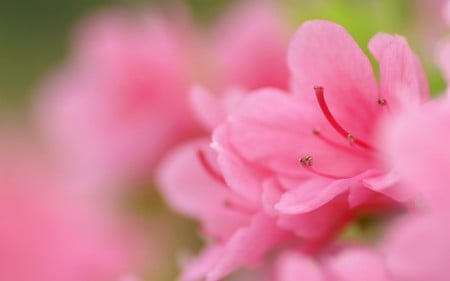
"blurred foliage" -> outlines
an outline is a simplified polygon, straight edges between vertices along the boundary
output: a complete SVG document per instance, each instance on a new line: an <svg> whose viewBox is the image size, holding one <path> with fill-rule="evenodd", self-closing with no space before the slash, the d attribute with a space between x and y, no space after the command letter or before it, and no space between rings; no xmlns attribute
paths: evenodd
<svg viewBox="0 0 450 281"><path fill-rule="evenodd" d="M26 1L2 0L0 4L0 105L12 106L21 108L38 84L39 79L62 60L68 47L67 39L74 24L87 13L93 10L112 5L129 6L146 4L163 5L170 5L177 2L187 3L200 23L207 23L213 21L225 7L234 1L228 0L178 0L169 1L159 0L148 1L140 0L79 0L75 1L39 0ZM293 23L297 25L306 19L321 18L335 21L346 27L364 49L372 35L380 31L394 33L405 34L417 51L417 39L412 28L413 15L410 0L314 0L285 0L287 11ZM438 92L445 88L439 73L428 58L425 64L430 79L433 92ZM422 57L433 57L419 50Z"/></svg>

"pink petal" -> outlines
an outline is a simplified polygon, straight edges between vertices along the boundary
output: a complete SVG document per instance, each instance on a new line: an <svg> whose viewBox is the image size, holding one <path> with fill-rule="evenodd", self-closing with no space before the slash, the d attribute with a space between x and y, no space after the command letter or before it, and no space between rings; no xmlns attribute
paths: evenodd
<svg viewBox="0 0 450 281"><path fill-rule="evenodd" d="M449 171L450 163L450 152L447 148L448 146L450 119L450 101L447 99L429 102L429 103L416 110L411 110L408 114L404 114L393 120L385 126L384 139L385 142L383 146L386 152L388 161L394 168L398 175L400 180L405 182L410 188L413 193L418 193L422 195L418 200L424 199L424 203L430 208L448 210L448 203L450 175Z"/></svg>
<svg viewBox="0 0 450 281"><path fill-rule="evenodd" d="M275 247L289 237L287 232L280 230L276 225L274 219L262 214L257 214L252 219L251 223L247 228L243 228L237 231L231 239L226 244L224 253L212 269L207 275L207 281L216 281L222 278L239 267L244 265L249 266L255 265L260 262L263 257L267 252Z"/></svg>
<svg viewBox="0 0 450 281"><path fill-rule="evenodd" d="M377 86L370 62L345 29L338 25L328 21L316 20L304 23L294 36L289 47L288 60L293 79L294 87L299 94L314 100L314 94L313 87L317 85L324 87L325 97L329 106L335 117L347 131L362 139L370 140L371 132L371 127L378 110L376 102ZM319 110L318 105L315 110Z"/></svg>
<svg viewBox="0 0 450 281"><path fill-rule="evenodd" d="M243 266L253 266L260 262L264 255L283 241L289 237L287 233L277 228L274 219L260 213L252 217L250 224L246 227L240 229L224 244L212 247L206 251L189 265L186 270L181 279L183 281L192 281L200 280L201 277L205 277L209 281L216 281L221 279L233 271Z"/></svg>
<svg viewBox="0 0 450 281"><path fill-rule="evenodd" d="M395 200L400 202L404 202L410 199L412 195L410 193L404 186L401 186L400 181L398 177L395 172L391 171L386 174L378 175L364 179L363 181L363 185L368 188L376 192L381 193Z"/></svg>
<svg viewBox="0 0 450 281"><path fill-rule="evenodd" d="M298 236L315 240L318 241L309 241L304 247L311 248L322 247L330 241L326 241L330 236L334 236L336 231L344 226L353 215L353 212L349 211L347 200L347 195L343 194L335 198L327 204L317 208L310 212L292 215L284 214L278 215L278 225L282 228L291 230Z"/></svg>
<svg viewBox="0 0 450 281"><path fill-rule="evenodd" d="M226 119L226 114L225 110L218 99L205 89L199 86L196 86L191 89L190 94L190 100L193 111L196 115L197 119L203 126L207 131L211 131L221 122Z"/></svg>
<svg viewBox="0 0 450 281"><path fill-rule="evenodd" d="M339 176L361 172L364 167L368 167L368 158L364 155L356 153L349 145L347 140L328 128L322 128L323 123L322 114L312 105L296 97L274 89L261 89L250 94L244 98L240 105L228 120L226 124L227 132L230 144L237 153L255 167L265 168L269 171L273 171L282 175L301 176L311 176L310 172L302 168L298 162L298 158L309 154L314 157L315 168L325 173L329 172ZM321 129L321 133L331 138L336 137L336 143L341 142L344 149L337 149L313 134L315 129ZM336 165L336 159L340 159L340 165Z"/></svg>
<svg viewBox="0 0 450 281"><path fill-rule="evenodd" d="M334 180L319 178L315 179L299 184L298 188L285 192L282 196L279 203L276 205L276 209L281 212L287 214L295 214L306 213L316 209L329 202L341 194L348 191L354 185L359 186L359 188L365 188L361 186L361 181L377 172L373 170L369 170L351 178Z"/></svg>
<svg viewBox="0 0 450 281"><path fill-rule="evenodd" d="M222 122L226 120L227 114L231 113L236 108L243 98L246 91L236 87L228 89L219 96L215 96L204 88L196 86L191 89L190 96L190 101L193 112L196 116L198 121L202 124L206 131L211 132Z"/></svg>
<svg viewBox="0 0 450 281"><path fill-rule="evenodd" d="M198 150L211 154L208 158L213 166L215 158L214 152L209 147L209 141L206 139L200 139L191 141L175 149L169 154L161 165L158 172L158 181L160 189L164 197L174 210L199 220L203 223L206 231L210 236L221 238L226 238L234 232L236 228L248 222L248 214L240 212L228 206L227 201L251 209L249 203L236 195L224 184L220 182L209 174L202 165L197 155Z"/></svg>
<svg viewBox="0 0 450 281"><path fill-rule="evenodd" d="M328 280L325 275L321 266L310 257L306 256L299 252L285 252L278 257L274 266L275 267L274 274L274 279L277 281L296 281L300 280L305 281L326 281Z"/></svg>
<svg viewBox="0 0 450 281"><path fill-rule="evenodd" d="M373 37L369 44L369 48L379 62L380 72L381 76L379 98L385 99L388 105L391 110L396 110L410 104L419 104L429 99L429 91L426 77L419 60L409 47L406 41L403 37L381 33ZM407 91L403 90L405 87Z"/></svg>
<svg viewBox="0 0 450 281"><path fill-rule="evenodd" d="M363 280L368 281L393 281L386 267L384 260L380 254L370 248L361 246L354 246L350 247L343 247L336 255L330 255L325 258L324 265L329 273L330 271L333 278L329 280L337 281L359 281Z"/></svg>
<svg viewBox="0 0 450 281"><path fill-rule="evenodd" d="M386 261L394 277L399 281L420 281L424 280L443 281L450 280L450 269L447 262L450 258L450 245L449 241L450 233L450 227L447 214L442 216L428 217L416 217L401 222L391 229L385 245L386 257Z"/></svg>
<svg viewBox="0 0 450 281"><path fill-rule="evenodd" d="M260 170L248 166L248 163L235 153L233 148L229 142L229 135L226 126L222 125L215 130L213 136L213 142L212 147L218 152L218 162L221 170L230 188L251 202L259 202L261 190L260 181L264 174Z"/></svg>

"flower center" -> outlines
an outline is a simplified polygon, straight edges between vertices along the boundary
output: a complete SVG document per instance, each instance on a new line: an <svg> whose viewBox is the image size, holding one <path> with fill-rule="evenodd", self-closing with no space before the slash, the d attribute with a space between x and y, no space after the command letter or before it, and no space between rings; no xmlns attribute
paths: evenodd
<svg viewBox="0 0 450 281"><path fill-rule="evenodd" d="M346 138L350 146L343 145L332 140L321 134L321 132L317 129L313 129L312 133L321 140L331 146L341 150L346 150L351 153L360 153L365 154L365 152L373 152L375 151L374 147L367 142L358 138L343 127L341 125L332 114L328 106L324 96L324 88L321 86L315 86L314 89L317 100L322 112L329 123L340 135ZM313 173L322 177L333 179L342 179L347 177L332 175L318 171L313 168L313 156L307 155L299 158L299 162L304 168ZM378 99L377 104L381 106L388 106L386 99Z"/></svg>

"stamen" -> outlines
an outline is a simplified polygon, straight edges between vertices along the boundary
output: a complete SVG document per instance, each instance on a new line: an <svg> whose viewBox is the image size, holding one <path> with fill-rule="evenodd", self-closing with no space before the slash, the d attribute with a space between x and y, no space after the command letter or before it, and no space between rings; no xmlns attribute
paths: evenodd
<svg viewBox="0 0 450 281"><path fill-rule="evenodd" d="M337 132L346 138L349 142L362 147L369 150L373 151L374 149L372 146L363 141L358 139L353 135L344 129L336 120L330 111L326 103L324 96L324 91L323 87L319 86L315 86L314 89L316 96L317 99L321 109L325 116L328 121Z"/></svg>
<svg viewBox="0 0 450 281"><path fill-rule="evenodd" d="M320 130L316 129L313 129L312 134L314 135L324 142L331 146L336 148L340 150L344 150L350 153L354 153L357 152L362 154L365 155L366 151L362 151L353 145L351 146L344 145L336 142L326 137L322 134L321 134Z"/></svg>
<svg viewBox="0 0 450 281"><path fill-rule="evenodd" d="M333 179L342 179L343 177L336 176L320 172L316 170L312 167L313 161L313 157L309 155L308 155L300 158L299 161L305 169L306 169L312 173L322 177Z"/></svg>
<svg viewBox="0 0 450 281"><path fill-rule="evenodd" d="M312 156L304 156L299 159L299 160L302 165L310 167L312 166L312 160L313 160Z"/></svg>
<svg viewBox="0 0 450 281"><path fill-rule="evenodd" d="M207 159L205 154L203 150L202 149L198 149L197 152L197 156L200 162L209 175L216 180L221 183L226 185L226 182L224 178L220 172L213 168Z"/></svg>

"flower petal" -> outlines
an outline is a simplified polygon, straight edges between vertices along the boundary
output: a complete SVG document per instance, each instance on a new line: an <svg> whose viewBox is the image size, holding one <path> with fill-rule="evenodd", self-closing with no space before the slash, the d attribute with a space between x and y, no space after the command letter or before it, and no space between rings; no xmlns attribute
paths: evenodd
<svg viewBox="0 0 450 281"><path fill-rule="evenodd" d="M336 119L350 132L362 139L370 139L371 126L367 124L372 124L376 113L376 99L377 87L371 64L369 60L344 28L331 22L319 20L305 22L298 30L290 44L288 54L288 61L293 77L293 83L296 90L301 96L310 96L310 99L314 99L313 87L317 85L324 87L327 102Z"/></svg>
<svg viewBox="0 0 450 281"><path fill-rule="evenodd" d="M391 35L380 33L373 37L369 43L369 48L378 61L380 69L380 76L381 76L379 97L386 100L391 110L401 108L409 104L419 104L429 99L429 91L426 77L419 60L412 51L403 37L395 35ZM402 94L409 96L401 96ZM403 90L405 88L408 90Z"/></svg>

